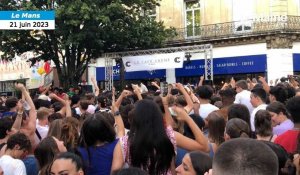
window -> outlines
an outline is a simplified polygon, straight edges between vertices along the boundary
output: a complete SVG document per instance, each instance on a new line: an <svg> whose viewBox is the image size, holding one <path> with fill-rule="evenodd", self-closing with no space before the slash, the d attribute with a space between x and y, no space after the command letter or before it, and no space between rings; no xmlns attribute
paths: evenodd
<svg viewBox="0 0 300 175"><path fill-rule="evenodd" d="M198 1L189 1L191 2L186 2L186 21L185 19L186 25L186 36L189 37L199 36L200 34L200 2Z"/></svg>
<svg viewBox="0 0 300 175"><path fill-rule="evenodd" d="M151 7L152 8L147 11L147 15L154 20L156 20L156 14L157 16L156 11L156 5L155 5Z"/></svg>
<svg viewBox="0 0 300 175"><path fill-rule="evenodd" d="M236 32L251 31L252 27L252 21L254 17L254 0L233 0L233 21L235 21L235 30Z"/></svg>
<svg viewBox="0 0 300 175"><path fill-rule="evenodd" d="M140 15L144 16L145 15L149 17L154 20L156 20L156 15L157 17L156 10L156 5L151 5L151 7L150 8L143 11L141 12L144 12Z"/></svg>

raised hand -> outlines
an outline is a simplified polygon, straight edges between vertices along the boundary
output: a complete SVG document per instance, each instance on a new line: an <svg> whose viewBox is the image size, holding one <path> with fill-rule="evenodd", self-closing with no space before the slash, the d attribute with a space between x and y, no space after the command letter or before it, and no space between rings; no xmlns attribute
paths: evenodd
<svg viewBox="0 0 300 175"><path fill-rule="evenodd" d="M176 83L175 85L178 90L185 90L183 85L180 83Z"/></svg>
<svg viewBox="0 0 300 175"><path fill-rule="evenodd" d="M236 82L234 78L232 77L230 81L230 84L232 88L236 88L235 87Z"/></svg>
<svg viewBox="0 0 300 175"><path fill-rule="evenodd" d="M138 85L134 84L131 84L133 89L133 92L136 93L141 93L141 91Z"/></svg>
<svg viewBox="0 0 300 175"><path fill-rule="evenodd" d="M177 120L181 121L185 121L187 118L188 117L189 117L187 113L184 109L184 108L179 107L175 106L173 106L172 109L177 115L176 116Z"/></svg>
<svg viewBox="0 0 300 175"><path fill-rule="evenodd" d="M132 95L132 92L128 90L123 90L121 95L125 97L130 96L128 95Z"/></svg>
<svg viewBox="0 0 300 175"><path fill-rule="evenodd" d="M259 79L257 79L263 83L267 82L266 81L264 77L260 76L259 75Z"/></svg>
<svg viewBox="0 0 300 175"><path fill-rule="evenodd" d="M152 81L154 82L151 82L151 85L156 86L158 86L156 82Z"/></svg>
<svg viewBox="0 0 300 175"><path fill-rule="evenodd" d="M25 88L25 86L21 83L15 83L15 88L19 90L24 90Z"/></svg>
<svg viewBox="0 0 300 175"><path fill-rule="evenodd" d="M204 76L202 76L204 75L200 76L200 81L203 81L204 80Z"/></svg>

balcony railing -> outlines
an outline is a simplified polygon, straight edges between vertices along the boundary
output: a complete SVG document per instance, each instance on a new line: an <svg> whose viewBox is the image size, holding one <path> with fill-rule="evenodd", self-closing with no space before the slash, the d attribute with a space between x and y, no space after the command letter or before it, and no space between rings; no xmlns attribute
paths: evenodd
<svg viewBox="0 0 300 175"><path fill-rule="evenodd" d="M201 40L220 39L240 37L244 36L259 35L264 35L279 32L300 33L300 16L274 16L270 17L266 17L243 21L239 21L213 24L209 25L204 25L196 27L191 27L176 29L176 36L168 39L168 42L176 42L194 40Z"/></svg>

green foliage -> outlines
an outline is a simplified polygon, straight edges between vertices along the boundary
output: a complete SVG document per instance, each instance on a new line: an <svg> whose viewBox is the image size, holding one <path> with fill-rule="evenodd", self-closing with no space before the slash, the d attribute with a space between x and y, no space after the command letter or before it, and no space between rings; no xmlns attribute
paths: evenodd
<svg viewBox="0 0 300 175"><path fill-rule="evenodd" d="M165 29L162 22L156 22L147 15L142 15L152 7L160 3L156 0L33 0L29 1L25 0L14 1L8 0L2 0L0 3L0 10L49 10L54 9L56 17L55 20L55 30L33 31L24 30L22 31L0 31L0 39L1 45L0 50L4 52L7 58L13 57L15 53L22 53L28 51L34 51L39 54L41 59L49 59L53 60L59 73L60 81L65 87L72 84L76 85L79 81L90 59L98 58L103 52L111 52L133 50L146 49L162 47L165 39L172 33L172 29Z"/></svg>

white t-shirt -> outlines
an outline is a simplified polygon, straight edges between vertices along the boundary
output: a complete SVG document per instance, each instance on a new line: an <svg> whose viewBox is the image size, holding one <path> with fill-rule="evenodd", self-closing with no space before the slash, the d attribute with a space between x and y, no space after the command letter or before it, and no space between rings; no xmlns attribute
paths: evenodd
<svg viewBox="0 0 300 175"><path fill-rule="evenodd" d="M218 110L219 110L219 108L209 103L210 104L200 104L200 107L199 112L200 116L204 119L212 112Z"/></svg>
<svg viewBox="0 0 300 175"><path fill-rule="evenodd" d="M255 126L254 123L255 119L255 115L257 112L257 111L261 110L265 110L267 106L266 104L262 104L258 106L259 107L254 108L251 114L250 121L251 125L251 129L254 133L255 130Z"/></svg>
<svg viewBox="0 0 300 175"><path fill-rule="evenodd" d="M37 118L36 127L36 128L40 135L42 139L41 140L45 138L47 135L49 130L49 126L48 125L44 126L39 125L38 123L38 119ZM35 134L35 142L37 145L40 141L40 140L37 136L37 134Z"/></svg>
<svg viewBox="0 0 300 175"><path fill-rule="evenodd" d="M3 155L0 159L0 166L2 169L4 173L4 175L26 175L26 169L24 164L21 160L12 158L11 156L7 155Z"/></svg>
<svg viewBox="0 0 300 175"><path fill-rule="evenodd" d="M87 111L88 113L93 114L95 113L96 107L93 105L89 105Z"/></svg>
<svg viewBox="0 0 300 175"><path fill-rule="evenodd" d="M251 114L254 108L253 107L250 101L250 98L251 92L247 90L244 90L236 94L234 103L237 104L241 104L245 105L248 109L250 113Z"/></svg>
<svg viewBox="0 0 300 175"><path fill-rule="evenodd" d="M77 108L76 106L75 111L77 115L81 115L81 112L78 106Z"/></svg>
<svg viewBox="0 0 300 175"><path fill-rule="evenodd" d="M90 114L94 114L96 109L97 108L93 105L89 105L86 111ZM77 108L75 108L76 113L77 115L81 115L82 114L78 106Z"/></svg>

